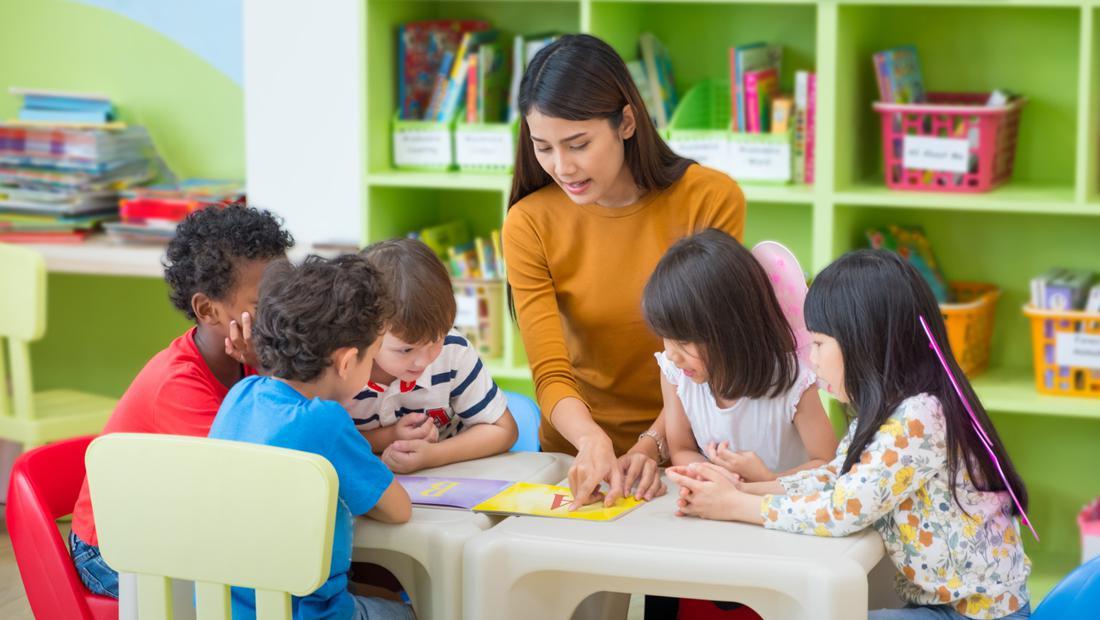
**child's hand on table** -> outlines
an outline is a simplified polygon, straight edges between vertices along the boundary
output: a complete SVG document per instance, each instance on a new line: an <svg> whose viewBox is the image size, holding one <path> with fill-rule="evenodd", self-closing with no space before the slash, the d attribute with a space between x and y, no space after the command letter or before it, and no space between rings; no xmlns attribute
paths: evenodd
<svg viewBox="0 0 1100 620"><path fill-rule="evenodd" d="M680 497L677 503L677 516L691 516L714 520L728 520L761 524L760 508L761 498L741 491L738 487L740 482L735 475L711 463L694 463L687 466L670 468L665 471L669 477L680 486Z"/></svg>
<svg viewBox="0 0 1100 620"><path fill-rule="evenodd" d="M431 459L431 453L436 445L423 439L402 440L398 439L391 444L382 452L381 459L394 473L403 474L409 474L433 466Z"/></svg>
<svg viewBox="0 0 1100 620"><path fill-rule="evenodd" d="M763 462L761 458L753 451L742 451L734 452L728 449L728 442L722 442L718 444L711 442L705 447L705 455L711 462L731 472L739 475L743 479L750 482L774 480L776 476Z"/></svg>
<svg viewBox="0 0 1100 620"><path fill-rule="evenodd" d="M423 440L433 444L439 441L439 432L433 420L425 414L421 413L412 413L399 418L396 425L395 432L397 440Z"/></svg>

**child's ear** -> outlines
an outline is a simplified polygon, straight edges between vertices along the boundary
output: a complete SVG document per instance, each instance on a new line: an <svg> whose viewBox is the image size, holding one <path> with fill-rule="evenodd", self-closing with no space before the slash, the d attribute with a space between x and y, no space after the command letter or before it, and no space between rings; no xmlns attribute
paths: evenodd
<svg viewBox="0 0 1100 620"><path fill-rule="evenodd" d="M212 299L203 293L195 293L191 299L191 306L197 322L209 325L216 325L219 321L219 315L217 306Z"/></svg>
<svg viewBox="0 0 1100 620"><path fill-rule="evenodd" d="M352 369L359 359L359 350L353 346L339 349L333 353L334 358L333 365L338 375L342 379L347 379L350 375Z"/></svg>

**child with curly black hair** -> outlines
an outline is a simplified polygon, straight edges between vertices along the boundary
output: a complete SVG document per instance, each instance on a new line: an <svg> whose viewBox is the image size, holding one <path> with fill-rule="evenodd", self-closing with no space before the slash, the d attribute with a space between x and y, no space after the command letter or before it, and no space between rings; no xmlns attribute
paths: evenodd
<svg viewBox="0 0 1100 620"><path fill-rule="evenodd" d="M255 357L247 340L263 271L274 259L281 259L294 242L274 215L239 203L226 206L213 206L190 214L179 226L165 253L164 268L172 303L196 324L146 363L121 399L102 432L133 432L206 436L219 408L229 389L244 377L254 373ZM70 542L72 558L83 583L94 593L118 598L118 575L101 558L86 478L74 509Z"/></svg>
<svg viewBox="0 0 1100 620"><path fill-rule="evenodd" d="M408 494L359 433L341 403L351 398L367 382L387 323L394 310L390 294L380 272L361 256L349 255L328 259L310 255L300 267L283 260L271 265L263 276L258 320L255 326L255 348L270 376L250 376L233 387L225 399L210 430L209 437L294 449L321 455L332 465L339 480L339 500L335 517L331 566L328 580L314 592L292 598L293 616L300 619L316 618L413 620L412 608L398 601L353 595L347 589L351 560L353 515L364 515L384 522L401 524L410 518L412 509ZM231 590L235 618L255 616L255 591L236 587Z"/></svg>

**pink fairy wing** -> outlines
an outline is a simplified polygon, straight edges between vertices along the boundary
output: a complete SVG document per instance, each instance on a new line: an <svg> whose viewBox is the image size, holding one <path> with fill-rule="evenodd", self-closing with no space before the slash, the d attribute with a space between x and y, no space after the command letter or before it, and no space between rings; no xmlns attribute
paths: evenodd
<svg viewBox="0 0 1100 620"><path fill-rule="evenodd" d="M762 266L768 277L784 315L794 333L798 357L803 364L810 367L810 338L803 315L803 306L808 290L805 276L796 258L788 248L775 241L762 241L754 246L751 251L753 255Z"/></svg>

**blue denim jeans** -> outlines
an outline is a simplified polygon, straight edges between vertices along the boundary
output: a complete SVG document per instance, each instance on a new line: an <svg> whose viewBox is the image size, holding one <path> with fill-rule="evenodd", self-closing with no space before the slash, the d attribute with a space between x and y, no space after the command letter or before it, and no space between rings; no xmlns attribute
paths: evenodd
<svg viewBox="0 0 1100 620"><path fill-rule="evenodd" d="M898 609L883 609L870 612L868 616L869 620L968 620L965 616L961 615L950 606L942 605L940 606L908 606ZM1024 620L1031 617L1031 605L1027 604L1016 612L1004 617L998 620Z"/></svg>
<svg viewBox="0 0 1100 620"><path fill-rule="evenodd" d="M93 593L118 599L119 578L118 573L107 565L97 546L90 545L79 538L76 534L71 532L69 537L71 557L78 574L87 589Z"/></svg>
<svg viewBox="0 0 1100 620"><path fill-rule="evenodd" d="M365 597L353 594L355 605L355 615L351 620L415 620L415 616L412 611L412 607L404 603L375 597Z"/></svg>

